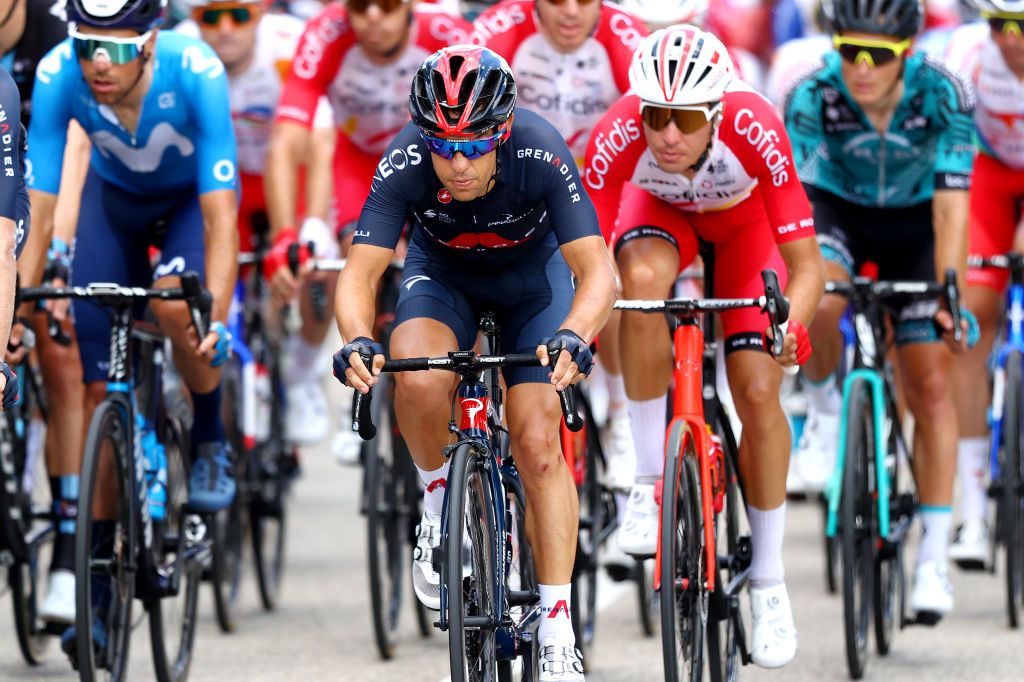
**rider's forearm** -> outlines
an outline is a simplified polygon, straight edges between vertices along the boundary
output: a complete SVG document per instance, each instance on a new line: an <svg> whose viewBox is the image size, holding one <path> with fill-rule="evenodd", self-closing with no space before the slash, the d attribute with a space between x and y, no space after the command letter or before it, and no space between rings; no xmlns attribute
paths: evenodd
<svg viewBox="0 0 1024 682"><path fill-rule="evenodd" d="M31 229L17 265L21 287L36 286L40 283L45 264L47 251L54 233L54 213L58 196L30 189L30 215Z"/></svg>
<svg viewBox="0 0 1024 682"><path fill-rule="evenodd" d="M14 254L16 243L16 230L14 221L7 218L0 218L0 348L7 348L9 337L14 315L14 302L16 286L16 270L17 266Z"/></svg>
<svg viewBox="0 0 1024 682"><path fill-rule="evenodd" d="M374 323L376 315L377 292L379 279L373 281L364 277L356 277L347 273L347 269L342 271L336 290L335 303L336 318L339 331L344 343L360 337L374 338Z"/></svg>
<svg viewBox="0 0 1024 682"><path fill-rule="evenodd" d="M790 302L790 310L789 319L795 319L808 328L824 291L825 278L823 261L815 238L811 237L779 245L780 252L786 264L788 273L788 282L785 293Z"/></svg>
<svg viewBox="0 0 1024 682"><path fill-rule="evenodd" d="M573 303L568 316L562 324L562 328L572 330L590 344L608 320L618 293L614 268L601 237L588 238L569 243L562 247L562 251L577 280Z"/></svg>
<svg viewBox="0 0 1024 682"><path fill-rule="evenodd" d="M211 314L212 320L222 322L226 321L233 292L237 279L239 242L237 226L236 192L229 190L217 190L201 195L200 200L205 226L205 250L206 286L213 298Z"/></svg>
<svg viewBox="0 0 1024 682"><path fill-rule="evenodd" d="M952 268L957 271L958 281L962 287L965 281L967 249L967 230L969 210L969 192L961 190L936 190L933 200L933 219L936 278L941 281L946 269Z"/></svg>
<svg viewBox="0 0 1024 682"><path fill-rule="evenodd" d="M298 194L298 174L310 137L308 131L300 125L289 122L277 122L268 153L264 184L271 239L281 230L287 227L297 228L297 215L296 198Z"/></svg>
<svg viewBox="0 0 1024 682"><path fill-rule="evenodd" d="M323 128L314 130L310 138L310 143L306 161L306 171L305 175L306 189L306 217L315 217L327 221L330 213L330 206L333 189L332 165L335 145L336 133L334 129Z"/></svg>
<svg viewBox="0 0 1024 682"><path fill-rule="evenodd" d="M54 224L53 237L61 239L69 246L73 243L76 235L82 192L88 171L91 152L91 141L76 121L72 121L69 125L60 185L60 190L54 212Z"/></svg>

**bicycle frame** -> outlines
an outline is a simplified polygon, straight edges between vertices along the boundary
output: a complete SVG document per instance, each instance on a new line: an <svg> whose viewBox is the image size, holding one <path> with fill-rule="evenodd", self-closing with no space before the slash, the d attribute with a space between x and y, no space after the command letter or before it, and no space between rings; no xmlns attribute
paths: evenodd
<svg viewBox="0 0 1024 682"><path fill-rule="evenodd" d="M990 462L991 477L994 482L1002 477L1001 466L998 456L999 449L1003 442L1004 414L1004 395L1007 359L1011 352L1019 352L1024 354L1024 272L1017 269L1011 269L1012 280L1006 294L1006 336L996 353L991 407Z"/></svg>

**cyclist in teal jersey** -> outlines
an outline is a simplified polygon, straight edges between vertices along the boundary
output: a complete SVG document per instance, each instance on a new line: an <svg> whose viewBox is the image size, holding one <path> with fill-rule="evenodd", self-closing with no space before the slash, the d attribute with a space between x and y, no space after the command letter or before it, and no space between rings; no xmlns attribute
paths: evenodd
<svg viewBox="0 0 1024 682"><path fill-rule="evenodd" d="M793 87L785 106L785 119L794 148L794 162L810 198L829 280L849 279L868 260L878 264L880 279L931 280L948 268L956 268L962 282L965 271L968 197L972 164L972 94L959 79L939 63L921 55L908 54L913 36L920 30L923 13L920 0L832 0L824 4L836 49ZM916 475L924 533L918 556L910 605L913 611L944 615L953 609L953 594L946 573L953 482L956 468L957 424L951 386L953 349L941 343L940 332L952 347L951 318L934 303L901 306L895 331L904 397L916 420ZM805 366L810 406L801 457L817 461L825 479L832 470L838 441L841 399L833 377L842 345L837 325L847 305L843 298L824 296L809 332L815 353Z"/></svg>

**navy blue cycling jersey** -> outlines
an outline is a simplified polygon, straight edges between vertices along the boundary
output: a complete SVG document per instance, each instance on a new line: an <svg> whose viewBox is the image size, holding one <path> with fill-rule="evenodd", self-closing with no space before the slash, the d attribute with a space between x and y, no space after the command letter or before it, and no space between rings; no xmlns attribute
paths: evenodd
<svg viewBox="0 0 1024 682"><path fill-rule="evenodd" d="M600 235L596 212L581 184L574 158L556 128L532 111L516 108L510 138L497 149L497 172L494 186L485 196L465 203L454 199L438 178L417 127L411 122L404 127L381 158L372 182L372 189L359 220L353 243L395 248L407 221L412 225L414 235L430 246L432 253L469 267L481 269L505 265L532 251L552 232L560 246L583 237Z"/></svg>
<svg viewBox="0 0 1024 682"><path fill-rule="evenodd" d="M13 220L16 230L16 247L19 254L28 228L29 214L29 202L24 173L24 142L19 91L9 72L0 65L0 217Z"/></svg>

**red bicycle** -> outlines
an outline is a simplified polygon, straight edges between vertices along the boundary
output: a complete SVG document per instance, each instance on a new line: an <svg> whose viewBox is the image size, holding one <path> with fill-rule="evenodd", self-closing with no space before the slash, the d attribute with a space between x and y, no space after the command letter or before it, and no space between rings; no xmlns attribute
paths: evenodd
<svg viewBox="0 0 1024 682"><path fill-rule="evenodd" d="M714 682L735 679L740 665L750 661L738 598L748 578L751 555L750 535L740 535L740 511L744 499L738 466L738 451L731 426L715 390L715 342L706 343L701 321L710 330L711 313L754 306L766 313L776 343L772 353L779 354L783 337L780 327L788 317L789 302L782 296L775 271L763 270L764 296L744 299L686 299L617 301L615 309L669 315L677 322L673 334L674 362L671 420L668 427L665 467L662 481L655 491L661 510L656 560L655 589L659 591L665 680L702 680L706 635L710 679Z"/></svg>

